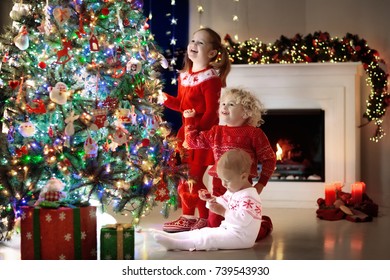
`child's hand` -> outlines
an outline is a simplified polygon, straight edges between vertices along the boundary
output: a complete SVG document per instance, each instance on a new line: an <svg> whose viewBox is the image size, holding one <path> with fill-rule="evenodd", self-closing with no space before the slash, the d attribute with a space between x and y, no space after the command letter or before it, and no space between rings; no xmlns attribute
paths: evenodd
<svg viewBox="0 0 390 280"><path fill-rule="evenodd" d="M161 91L160 91L158 96L157 99L157 103L159 104L163 104L167 99L167 97L165 93Z"/></svg>
<svg viewBox="0 0 390 280"><path fill-rule="evenodd" d="M211 202L209 202L208 205L209 210L219 215L224 216L226 211L226 209L220 204L215 201Z"/></svg>
<svg viewBox="0 0 390 280"><path fill-rule="evenodd" d="M199 198L204 201L210 201L208 202L215 201L215 197L210 194L206 189L202 189L198 191Z"/></svg>
<svg viewBox="0 0 390 280"><path fill-rule="evenodd" d="M184 118L194 117L196 113L195 110L196 109L186 109L188 110L184 110L183 113Z"/></svg>
<svg viewBox="0 0 390 280"><path fill-rule="evenodd" d="M184 140L182 144L182 145L185 149L189 149L189 147L187 141Z"/></svg>

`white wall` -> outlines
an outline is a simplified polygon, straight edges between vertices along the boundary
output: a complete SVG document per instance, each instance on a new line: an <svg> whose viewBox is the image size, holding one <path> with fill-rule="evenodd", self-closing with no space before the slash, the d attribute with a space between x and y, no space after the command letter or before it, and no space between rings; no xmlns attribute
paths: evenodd
<svg viewBox="0 0 390 280"><path fill-rule="evenodd" d="M357 34L360 38L365 39L370 47L376 49L384 60L390 65L390 32L388 16L390 9L390 0L384 0L287 0L241 0L237 2L233 0L190 0L190 35L201 25L213 28L223 37L227 34L233 35L238 34L239 42L251 38L257 38L265 43L272 43L282 35L290 38L297 33L304 35L318 31L328 32L333 37L342 37L347 33ZM377 203L383 206L390 206L390 111L384 118L384 128L387 134L378 144L369 140L376 128L372 123L361 128L361 178L355 179L366 182L369 196ZM369 89L366 84L362 82L361 96L362 112L364 112ZM201 16L197 11L198 4L204 5L204 12ZM238 14L239 22L232 22L233 14ZM362 118L362 124L366 121Z"/></svg>

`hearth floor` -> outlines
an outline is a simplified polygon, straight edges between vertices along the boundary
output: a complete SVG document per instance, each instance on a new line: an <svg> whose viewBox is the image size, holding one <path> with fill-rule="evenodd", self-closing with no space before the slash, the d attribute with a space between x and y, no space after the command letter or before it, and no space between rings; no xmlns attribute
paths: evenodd
<svg viewBox="0 0 390 280"><path fill-rule="evenodd" d="M371 222L361 223L354 223L346 220L332 221L319 220L316 216L315 209L307 209L271 208L263 209L263 213L271 217L274 227L272 234L258 243L252 249L236 250L204 251L167 251L154 241L148 229L161 229L164 222L172 220L179 216L181 210L171 213L169 219L164 219L159 212L158 205L152 213L143 218L135 238L135 258L139 260L390 260L390 239L388 235L390 231L390 208L379 207L379 216ZM0 260L20 260L20 236L16 235L11 241L0 243ZM117 217L118 222L127 222L123 217Z"/></svg>

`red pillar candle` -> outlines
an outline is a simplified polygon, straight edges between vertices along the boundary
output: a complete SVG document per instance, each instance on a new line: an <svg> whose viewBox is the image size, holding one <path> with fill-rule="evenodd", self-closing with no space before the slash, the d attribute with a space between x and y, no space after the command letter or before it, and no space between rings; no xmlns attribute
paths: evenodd
<svg viewBox="0 0 390 280"><path fill-rule="evenodd" d="M326 184L325 187L325 205L328 206L332 206L336 199L336 189L334 184Z"/></svg>
<svg viewBox="0 0 390 280"><path fill-rule="evenodd" d="M364 189L365 184L361 182L357 182L353 184L352 183L351 194L352 203L355 204L360 204L362 201L362 196Z"/></svg>

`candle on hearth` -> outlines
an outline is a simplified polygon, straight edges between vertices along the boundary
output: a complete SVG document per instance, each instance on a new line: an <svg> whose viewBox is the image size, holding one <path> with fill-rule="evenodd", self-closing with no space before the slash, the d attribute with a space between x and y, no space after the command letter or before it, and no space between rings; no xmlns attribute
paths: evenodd
<svg viewBox="0 0 390 280"><path fill-rule="evenodd" d="M352 184L351 191L351 199L353 204L360 204L362 201L362 197L364 189L365 184L361 182L354 182L356 183Z"/></svg>
<svg viewBox="0 0 390 280"><path fill-rule="evenodd" d="M336 199L336 189L334 184L325 184L325 205L328 206L332 206Z"/></svg>
<svg viewBox="0 0 390 280"><path fill-rule="evenodd" d="M362 185L362 193L365 194L366 192L366 184L364 182L360 182Z"/></svg>

